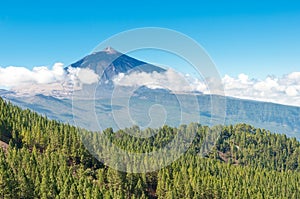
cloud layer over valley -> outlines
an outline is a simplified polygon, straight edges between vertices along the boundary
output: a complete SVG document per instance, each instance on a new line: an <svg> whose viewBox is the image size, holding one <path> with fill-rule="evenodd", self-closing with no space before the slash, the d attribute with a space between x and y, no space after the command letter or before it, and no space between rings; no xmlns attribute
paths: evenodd
<svg viewBox="0 0 300 199"><path fill-rule="evenodd" d="M171 91L175 93L189 93L195 91L206 93L208 92L206 84L202 81L191 77L187 75L185 77L183 74L179 73L172 69L169 69L165 72L160 73L156 72L149 73L143 72L135 72L128 74L121 73L113 79L114 85L125 86L145 86L152 89L166 89Z"/></svg>
<svg viewBox="0 0 300 199"><path fill-rule="evenodd" d="M91 84L97 82L99 77L92 70L88 69L74 68L70 67L65 71L63 63L55 63L50 70L48 67L43 66L35 67L31 70L27 69L29 68L11 66L4 68L0 67L0 88L8 89L14 91L20 95L30 95L41 94L59 96L63 97L70 94L73 89L80 89L83 84Z"/></svg>
<svg viewBox="0 0 300 199"><path fill-rule="evenodd" d="M43 66L39 67L35 67L31 70L24 67L9 66L4 68L0 67L0 87L14 91L18 94L33 94L41 94L67 97L73 89L80 89L83 84L90 84L98 82L99 76L89 69L77 68L69 67L66 71L62 63L55 63L52 68ZM294 72L280 77L269 76L264 79L257 79L249 78L246 74L241 74L236 77L225 75L222 79L226 96L230 96L245 99L264 101L296 106L300 106L300 72ZM177 93L201 92L208 95L211 92L207 86L209 83L199 80L188 75L181 74L171 69L162 73L154 72L150 73L142 72L133 72L129 74L121 73L113 79L114 84L120 86L146 86L152 89L161 88L170 90Z"/></svg>
<svg viewBox="0 0 300 199"><path fill-rule="evenodd" d="M246 74L240 74L238 77L234 78L227 75L222 79L225 90L226 95L246 99L264 101L277 103L289 105L300 106L300 72L295 72L279 77L269 76L262 80L254 79L250 79Z"/></svg>
<svg viewBox="0 0 300 199"><path fill-rule="evenodd" d="M221 79L224 87L225 95L245 99L263 101L296 106L300 106L300 72L294 72L280 77L269 76L262 80L249 78L246 74L241 74L237 77L231 77L227 74ZM137 73L132 73L127 75L119 74L114 80L115 84L126 86L133 86L142 85L151 88L163 88L171 90L178 93L197 91L205 94L214 93L206 86L212 84L209 82L204 82L190 76L184 76L170 69L163 73L147 73L143 72Z"/></svg>

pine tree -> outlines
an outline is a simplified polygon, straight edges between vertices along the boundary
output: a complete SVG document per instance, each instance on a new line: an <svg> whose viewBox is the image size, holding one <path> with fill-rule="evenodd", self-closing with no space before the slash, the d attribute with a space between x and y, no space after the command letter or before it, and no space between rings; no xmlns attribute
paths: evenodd
<svg viewBox="0 0 300 199"><path fill-rule="evenodd" d="M14 174L11 168L7 163L5 159L5 156L3 151L0 147L0 197L3 198L10 198L17 197L17 193L18 193L16 188L17 186L17 182L16 182Z"/></svg>

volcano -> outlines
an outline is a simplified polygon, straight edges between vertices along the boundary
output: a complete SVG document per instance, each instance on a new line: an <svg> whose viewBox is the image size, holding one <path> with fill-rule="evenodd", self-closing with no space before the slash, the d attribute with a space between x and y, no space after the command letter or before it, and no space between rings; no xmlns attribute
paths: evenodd
<svg viewBox="0 0 300 199"><path fill-rule="evenodd" d="M113 77L121 73L125 73L126 74L134 71L139 72L153 73L154 71L160 73L166 71L163 68L149 64L131 57L121 53L111 47L107 47L102 51L95 52L91 54L86 56L78 61L70 65L70 67L77 68L87 68L92 70L99 75L102 83L106 82L107 83L112 81Z"/></svg>

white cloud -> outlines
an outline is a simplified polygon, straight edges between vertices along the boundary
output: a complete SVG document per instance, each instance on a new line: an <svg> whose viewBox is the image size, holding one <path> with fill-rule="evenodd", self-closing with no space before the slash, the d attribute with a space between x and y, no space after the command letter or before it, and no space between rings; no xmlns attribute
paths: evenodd
<svg viewBox="0 0 300 199"><path fill-rule="evenodd" d="M64 69L64 65L61 63L55 63L51 69L47 67L43 66L35 67L31 70L27 68L23 67L19 67L11 66L4 68L0 67L0 88L7 88L16 92L20 94L28 94L26 95L43 94L50 95L57 94L62 95L70 93L74 89L80 89L83 84L90 84L98 82L98 75L94 73L94 71L87 69L75 68L69 67L67 71Z"/></svg>
<svg viewBox="0 0 300 199"><path fill-rule="evenodd" d="M243 74L239 75L236 79L227 75L223 78L223 82L225 90L226 95L241 98L254 100L265 101L289 105L300 106L300 72L294 72L287 75L283 75L282 77L278 77L270 76L262 80L256 79L250 79Z"/></svg>
<svg viewBox="0 0 300 199"><path fill-rule="evenodd" d="M287 89L285 91L288 96L297 96L298 94L298 92L296 88L294 87L296 86L291 86L287 87Z"/></svg>
<svg viewBox="0 0 300 199"><path fill-rule="evenodd" d="M24 67L19 67L11 66L4 68L0 67L0 88L8 88L18 93L31 95L40 93L48 95L57 95L68 96L73 89L77 90L81 88L83 84L90 84L98 82L99 76L89 69L82 69L69 67L66 72L62 63L57 63L51 68L43 66L35 67L31 70ZM300 72L294 72L280 77L269 76L262 80L249 78L246 74L241 74L236 77L226 75L221 79L224 86L225 95L239 98L271 102L289 105L300 106ZM183 75L171 69L161 73L155 72L151 73L139 72L135 72L128 74L121 73L113 79L115 85L130 86L146 86L153 89L158 88L168 89L176 93L185 93L194 91L198 91L207 94L211 92L207 86L212 84L213 80L206 82L199 80L188 75Z"/></svg>
<svg viewBox="0 0 300 199"><path fill-rule="evenodd" d="M166 89L170 90L177 93L188 92L196 91L207 92L206 85L201 81L196 79L189 76L185 76L177 72L172 69L169 69L165 72L160 73L156 72L149 73L143 72L134 72L127 74L121 73L113 79L114 85L125 86L147 86L148 88L155 89L159 88Z"/></svg>
<svg viewBox="0 0 300 199"><path fill-rule="evenodd" d="M55 82L60 81L65 78L65 74L62 63L57 63L51 68L53 69L48 69L47 67L43 66L39 67L35 67L31 70L28 69L24 67L19 67L11 66L4 68L0 68L0 85L6 87L13 88L21 86L19 85L41 84L47 84Z"/></svg>
<svg viewBox="0 0 300 199"><path fill-rule="evenodd" d="M98 82L99 78L99 77L93 70L86 68L75 68L69 67L68 70L70 78L74 81L79 82L83 84L92 84Z"/></svg>
<svg viewBox="0 0 300 199"><path fill-rule="evenodd" d="M277 77L267 77L263 80L251 79L245 74L241 74L236 77L230 77L229 75L225 75L222 79L225 95L238 98L278 103L288 105L300 106L300 72L294 72L279 78ZM163 73L152 72L154 73L137 72L126 74L119 74L114 80L115 85L130 86L146 86L150 88L165 88L177 93L196 91L202 92L206 94L216 93L206 86L213 84L210 82L205 83L189 76L185 76L170 69Z"/></svg>
<svg viewBox="0 0 300 199"><path fill-rule="evenodd" d="M294 73L290 73L288 76L288 77L290 80L294 80L299 81L300 79L300 72L293 72Z"/></svg>

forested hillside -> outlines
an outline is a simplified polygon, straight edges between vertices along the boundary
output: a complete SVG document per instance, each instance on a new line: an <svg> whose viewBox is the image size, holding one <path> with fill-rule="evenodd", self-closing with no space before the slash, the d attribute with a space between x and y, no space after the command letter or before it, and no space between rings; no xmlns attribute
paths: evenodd
<svg viewBox="0 0 300 199"><path fill-rule="evenodd" d="M209 127L198 124L182 125L179 129L166 126L156 129L151 129L157 134L149 139L139 139L128 135L127 131L141 131L136 127L125 130L114 132L109 128L102 133L117 145L130 151L144 152L153 150L162 147L180 131L186 132L190 129L196 129L196 136L192 144L186 153L170 165L155 172L136 174L121 172L110 168L95 159L85 148L77 134L77 129L72 126L54 121L30 111L21 109L0 99L0 138L1 142L0 153L0 198L137 198L300 198L300 143L294 138L289 138L284 135L276 134L244 124L232 126ZM221 128L221 134L213 150L203 157L200 153L204 136L214 128Z"/></svg>

